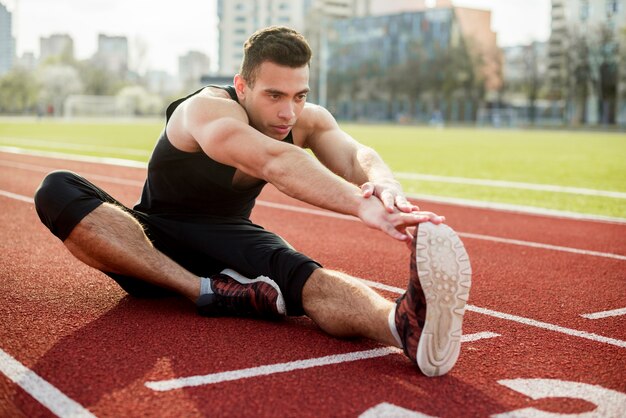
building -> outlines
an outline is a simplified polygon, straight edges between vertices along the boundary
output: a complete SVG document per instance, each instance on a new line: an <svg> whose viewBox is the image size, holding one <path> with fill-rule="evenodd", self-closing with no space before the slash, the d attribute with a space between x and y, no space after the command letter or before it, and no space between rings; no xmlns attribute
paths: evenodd
<svg viewBox="0 0 626 418"><path fill-rule="evenodd" d="M515 118L515 123L534 123L539 122L543 124L555 123L559 119L558 111L551 106L546 100L548 85L547 79L548 73L548 42L535 42L525 45L519 45L502 48L503 58L502 74L503 78L502 104L508 111L509 116Z"/></svg>
<svg viewBox="0 0 626 418"><path fill-rule="evenodd" d="M175 77L165 71L159 70L148 70L143 78L144 78L147 88L149 92L158 94L165 97L174 95L181 90L180 81Z"/></svg>
<svg viewBox="0 0 626 418"><path fill-rule="evenodd" d="M17 58L15 65L27 71L35 71L37 64L37 60L33 52L24 52L21 57Z"/></svg>
<svg viewBox="0 0 626 418"><path fill-rule="evenodd" d="M562 118L566 123L581 124L616 124L626 125L626 5L623 0L552 0L551 33L548 46L550 94L554 106L561 108Z"/></svg>
<svg viewBox="0 0 626 418"><path fill-rule="evenodd" d="M208 73L210 68L210 59L206 54L196 51L190 51L178 58L178 68L179 78L185 89L192 89L200 86L202 76Z"/></svg>
<svg viewBox="0 0 626 418"><path fill-rule="evenodd" d="M313 52L313 57L311 61L309 84L312 88L308 98L309 101L325 106L327 103L327 81L326 76L328 72L328 40L327 35L329 27L334 21L367 14L369 0L318 0L305 3L305 10L307 14L306 25L303 33L307 40Z"/></svg>
<svg viewBox="0 0 626 418"><path fill-rule="evenodd" d="M281 25L291 27L302 32L304 28L305 15L304 10L305 0L218 0L218 10L219 24L218 28L219 36L219 73L225 75L238 73L243 55L243 46L246 40L252 33L261 28L272 25Z"/></svg>
<svg viewBox="0 0 626 418"><path fill-rule="evenodd" d="M126 36L110 36L103 34L98 34L98 44L96 53L93 58L96 63L108 72L116 74L123 78L127 76L128 70L129 55L128 48L128 41Z"/></svg>
<svg viewBox="0 0 626 418"><path fill-rule="evenodd" d="M485 98L496 97L501 85L501 61L496 42L496 37L490 28L490 11L437 7L419 11L345 19L334 22L328 34L329 42L328 105L338 118L349 119L363 118L385 120L407 119L429 121L434 115L455 121L473 121Z"/></svg>
<svg viewBox="0 0 626 418"><path fill-rule="evenodd" d="M40 56L39 60L43 63L50 58L61 58L65 60L74 60L74 43L72 38L67 34L54 34L47 37L40 37Z"/></svg>
<svg viewBox="0 0 626 418"><path fill-rule="evenodd" d="M14 64L15 56L15 40L12 34L12 13L0 2L0 76L1 76L11 70Z"/></svg>

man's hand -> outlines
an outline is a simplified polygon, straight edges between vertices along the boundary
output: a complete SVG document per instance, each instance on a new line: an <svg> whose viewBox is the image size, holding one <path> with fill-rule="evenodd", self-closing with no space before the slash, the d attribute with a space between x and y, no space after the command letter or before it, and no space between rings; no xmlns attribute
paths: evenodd
<svg viewBox="0 0 626 418"><path fill-rule="evenodd" d="M419 211L419 207L410 203L405 197L401 186L397 181L391 180L385 180L387 181L373 182L366 182L361 187L362 195L364 198L368 198L372 196L378 197L383 204L387 213L392 213L396 210L406 213L410 213L415 211Z"/></svg>
<svg viewBox="0 0 626 418"><path fill-rule="evenodd" d="M391 213L387 211L380 199L374 198L364 198L361 203L358 213L358 217L369 227L381 230L395 239L409 243L413 240L413 235L406 229L423 222L431 222L435 224L440 224L446 219L431 212L418 211L402 212L395 207Z"/></svg>

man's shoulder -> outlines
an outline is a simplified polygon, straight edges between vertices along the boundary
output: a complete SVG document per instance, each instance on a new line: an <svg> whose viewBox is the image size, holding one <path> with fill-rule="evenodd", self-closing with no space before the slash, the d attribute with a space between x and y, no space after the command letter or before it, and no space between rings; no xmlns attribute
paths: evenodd
<svg viewBox="0 0 626 418"><path fill-rule="evenodd" d="M202 90L201 94L206 97L210 97L224 99L232 100L230 93L228 91L229 86L220 87L216 86L207 86Z"/></svg>
<svg viewBox="0 0 626 418"><path fill-rule="evenodd" d="M328 124L335 120L332 115L327 109L322 106L315 104L310 103L306 103L302 112L299 119L303 126L306 126L312 129L318 129L328 125Z"/></svg>
<svg viewBox="0 0 626 418"><path fill-rule="evenodd" d="M247 121L247 116L245 111L242 106L229 95L228 91L215 87L210 86L205 88L198 94L185 101L181 107L186 114L196 116L202 116L201 120L205 118L211 119L230 116L240 118L244 116Z"/></svg>

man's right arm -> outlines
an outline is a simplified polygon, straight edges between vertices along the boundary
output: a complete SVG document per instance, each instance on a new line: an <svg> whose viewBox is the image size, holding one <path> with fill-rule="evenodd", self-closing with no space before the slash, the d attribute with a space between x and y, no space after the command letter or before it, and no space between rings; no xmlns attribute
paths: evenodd
<svg viewBox="0 0 626 418"><path fill-rule="evenodd" d="M334 211L359 217L368 226L382 230L397 239L404 240L410 239L404 232L404 227L417 224L424 221L424 216L406 213L387 213L379 200L363 198L361 190L356 186L337 176L301 148L268 137L248 125L248 120L245 111L233 101L212 98L200 97L183 104L181 119L185 129L200 149L213 159L221 163L235 167L249 175L266 181L272 184L285 194L316 206Z"/></svg>

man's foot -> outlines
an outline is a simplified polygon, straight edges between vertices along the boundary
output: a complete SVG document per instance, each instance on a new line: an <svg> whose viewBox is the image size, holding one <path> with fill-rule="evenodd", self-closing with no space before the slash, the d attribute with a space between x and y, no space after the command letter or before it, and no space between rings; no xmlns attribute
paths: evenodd
<svg viewBox="0 0 626 418"><path fill-rule="evenodd" d="M459 356L462 322L471 282L471 268L468 256L462 243L457 235L451 228L444 224L436 225L428 222L419 224L412 248L409 285L404 295L397 300L394 318L397 332L405 353L420 369L426 376L438 376L447 373L455 364Z"/></svg>
<svg viewBox="0 0 626 418"><path fill-rule="evenodd" d="M211 277L211 289L213 293L201 295L196 302L199 314L206 316L249 316L269 318L277 318L286 314L285 300L277 284L266 276L260 276L255 279L249 279L230 269L225 269L221 273Z"/></svg>

